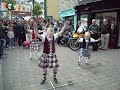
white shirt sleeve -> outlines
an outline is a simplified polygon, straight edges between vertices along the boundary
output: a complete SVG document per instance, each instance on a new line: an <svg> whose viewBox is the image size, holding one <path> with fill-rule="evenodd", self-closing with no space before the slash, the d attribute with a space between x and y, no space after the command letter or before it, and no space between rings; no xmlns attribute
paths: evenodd
<svg viewBox="0 0 120 90"><path fill-rule="evenodd" d="M84 29L80 26L77 31L79 33L81 33L83 30Z"/></svg>
<svg viewBox="0 0 120 90"><path fill-rule="evenodd" d="M41 42L45 42L45 35L43 34L40 36L43 38L39 38L43 41Z"/></svg>
<svg viewBox="0 0 120 90"><path fill-rule="evenodd" d="M55 41L58 37L58 33L54 34L54 39Z"/></svg>
<svg viewBox="0 0 120 90"><path fill-rule="evenodd" d="M90 42L97 42L95 39L91 38L90 37Z"/></svg>
<svg viewBox="0 0 120 90"><path fill-rule="evenodd" d="M83 38L80 38L79 42L83 42Z"/></svg>

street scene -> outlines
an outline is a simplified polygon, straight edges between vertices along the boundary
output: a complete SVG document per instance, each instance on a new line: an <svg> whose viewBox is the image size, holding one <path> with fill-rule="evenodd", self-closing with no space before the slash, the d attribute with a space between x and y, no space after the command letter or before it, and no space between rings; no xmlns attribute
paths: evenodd
<svg viewBox="0 0 120 90"><path fill-rule="evenodd" d="M120 90L120 28L120 1L116 0L112 0L108 2L108 0L1 0L0 3L0 90Z"/></svg>

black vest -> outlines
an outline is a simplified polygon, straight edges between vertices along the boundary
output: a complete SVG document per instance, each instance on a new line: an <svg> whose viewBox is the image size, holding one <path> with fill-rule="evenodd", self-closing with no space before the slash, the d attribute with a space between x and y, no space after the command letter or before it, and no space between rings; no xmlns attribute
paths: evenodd
<svg viewBox="0 0 120 90"><path fill-rule="evenodd" d="M86 44L85 38L83 38L82 48L87 49L89 49L90 43L90 37L89 40Z"/></svg>

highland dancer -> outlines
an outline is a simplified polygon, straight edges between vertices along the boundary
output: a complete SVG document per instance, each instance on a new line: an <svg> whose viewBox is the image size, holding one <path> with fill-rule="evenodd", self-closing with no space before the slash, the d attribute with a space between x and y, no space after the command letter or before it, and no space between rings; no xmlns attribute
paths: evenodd
<svg viewBox="0 0 120 90"><path fill-rule="evenodd" d="M82 43L82 45L80 51L79 59L78 63L80 66L82 57L87 57L86 62L85 61L86 65L89 65L88 62L91 56L89 47L91 42L96 42L100 41L100 37L98 40L96 40L90 37L91 36L89 32L85 32L85 37L83 38L79 38L76 43Z"/></svg>
<svg viewBox="0 0 120 90"><path fill-rule="evenodd" d="M53 78L55 83L56 83L57 85L58 81L56 77L57 71L59 66L58 61L55 50L55 43L56 37L57 39L60 35L61 37L61 35L66 29L68 25L67 26L67 21L66 23L62 29L59 33L54 34L54 29L51 27L50 26L47 30L47 34L45 34L39 35L38 33L38 37L44 42L43 53L40 58L39 60L39 64L38 64L41 69L42 67L43 71L43 79L41 83L42 84L44 84L47 78L46 79L47 74L47 70L48 68L52 68L53 70Z"/></svg>
<svg viewBox="0 0 120 90"><path fill-rule="evenodd" d="M36 22L32 19L31 22L31 24L33 28L33 30L29 30L28 33L29 31L32 35L32 40L30 44L30 61L32 58L32 54L34 50L37 50L38 52L38 57L40 57L39 54L41 47L41 42L40 42L38 37L37 37L36 33L38 33L38 26Z"/></svg>

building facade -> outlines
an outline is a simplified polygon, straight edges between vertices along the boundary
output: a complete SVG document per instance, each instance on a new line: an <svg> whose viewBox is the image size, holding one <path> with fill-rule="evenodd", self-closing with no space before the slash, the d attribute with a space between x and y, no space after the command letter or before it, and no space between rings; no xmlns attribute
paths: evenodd
<svg viewBox="0 0 120 90"><path fill-rule="evenodd" d="M66 21L66 19L70 19L73 23L74 30L76 30L77 23L77 19L76 10L73 8L78 5L78 0L60 0L60 16L62 20L62 21Z"/></svg>
<svg viewBox="0 0 120 90"><path fill-rule="evenodd" d="M15 10L13 10L12 15L15 16L30 16L31 15L32 7L31 9L31 4L23 2L25 1L23 0L24 1L20 0L18 1L16 0L16 4L13 5ZM10 17L11 15L11 14L6 7L7 2L6 4L6 2L1 2L0 4L0 8L2 12L2 14L1 12L2 17Z"/></svg>
<svg viewBox="0 0 120 90"><path fill-rule="evenodd" d="M59 7L59 1L61 0L47 0L47 16L48 18L52 18L58 20L60 19L59 12L60 8Z"/></svg>
<svg viewBox="0 0 120 90"><path fill-rule="evenodd" d="M79 5L75 7L77 16L79 20L86 19L86 24L88 27L91 23L92 19L96 19L97 20L97 24L100 25L101 25L104 18L109 19L107 20L111 23L114 23L116 26L116 31L118 35L117 34L116 40L117 38L117 43L116 48L119 47L120 47L120 4L119 6L120 1L118 0L94 0L94 2L91 1L93 0L84 0L84 2L81 2L81 0L79 0Z"/></svg>

